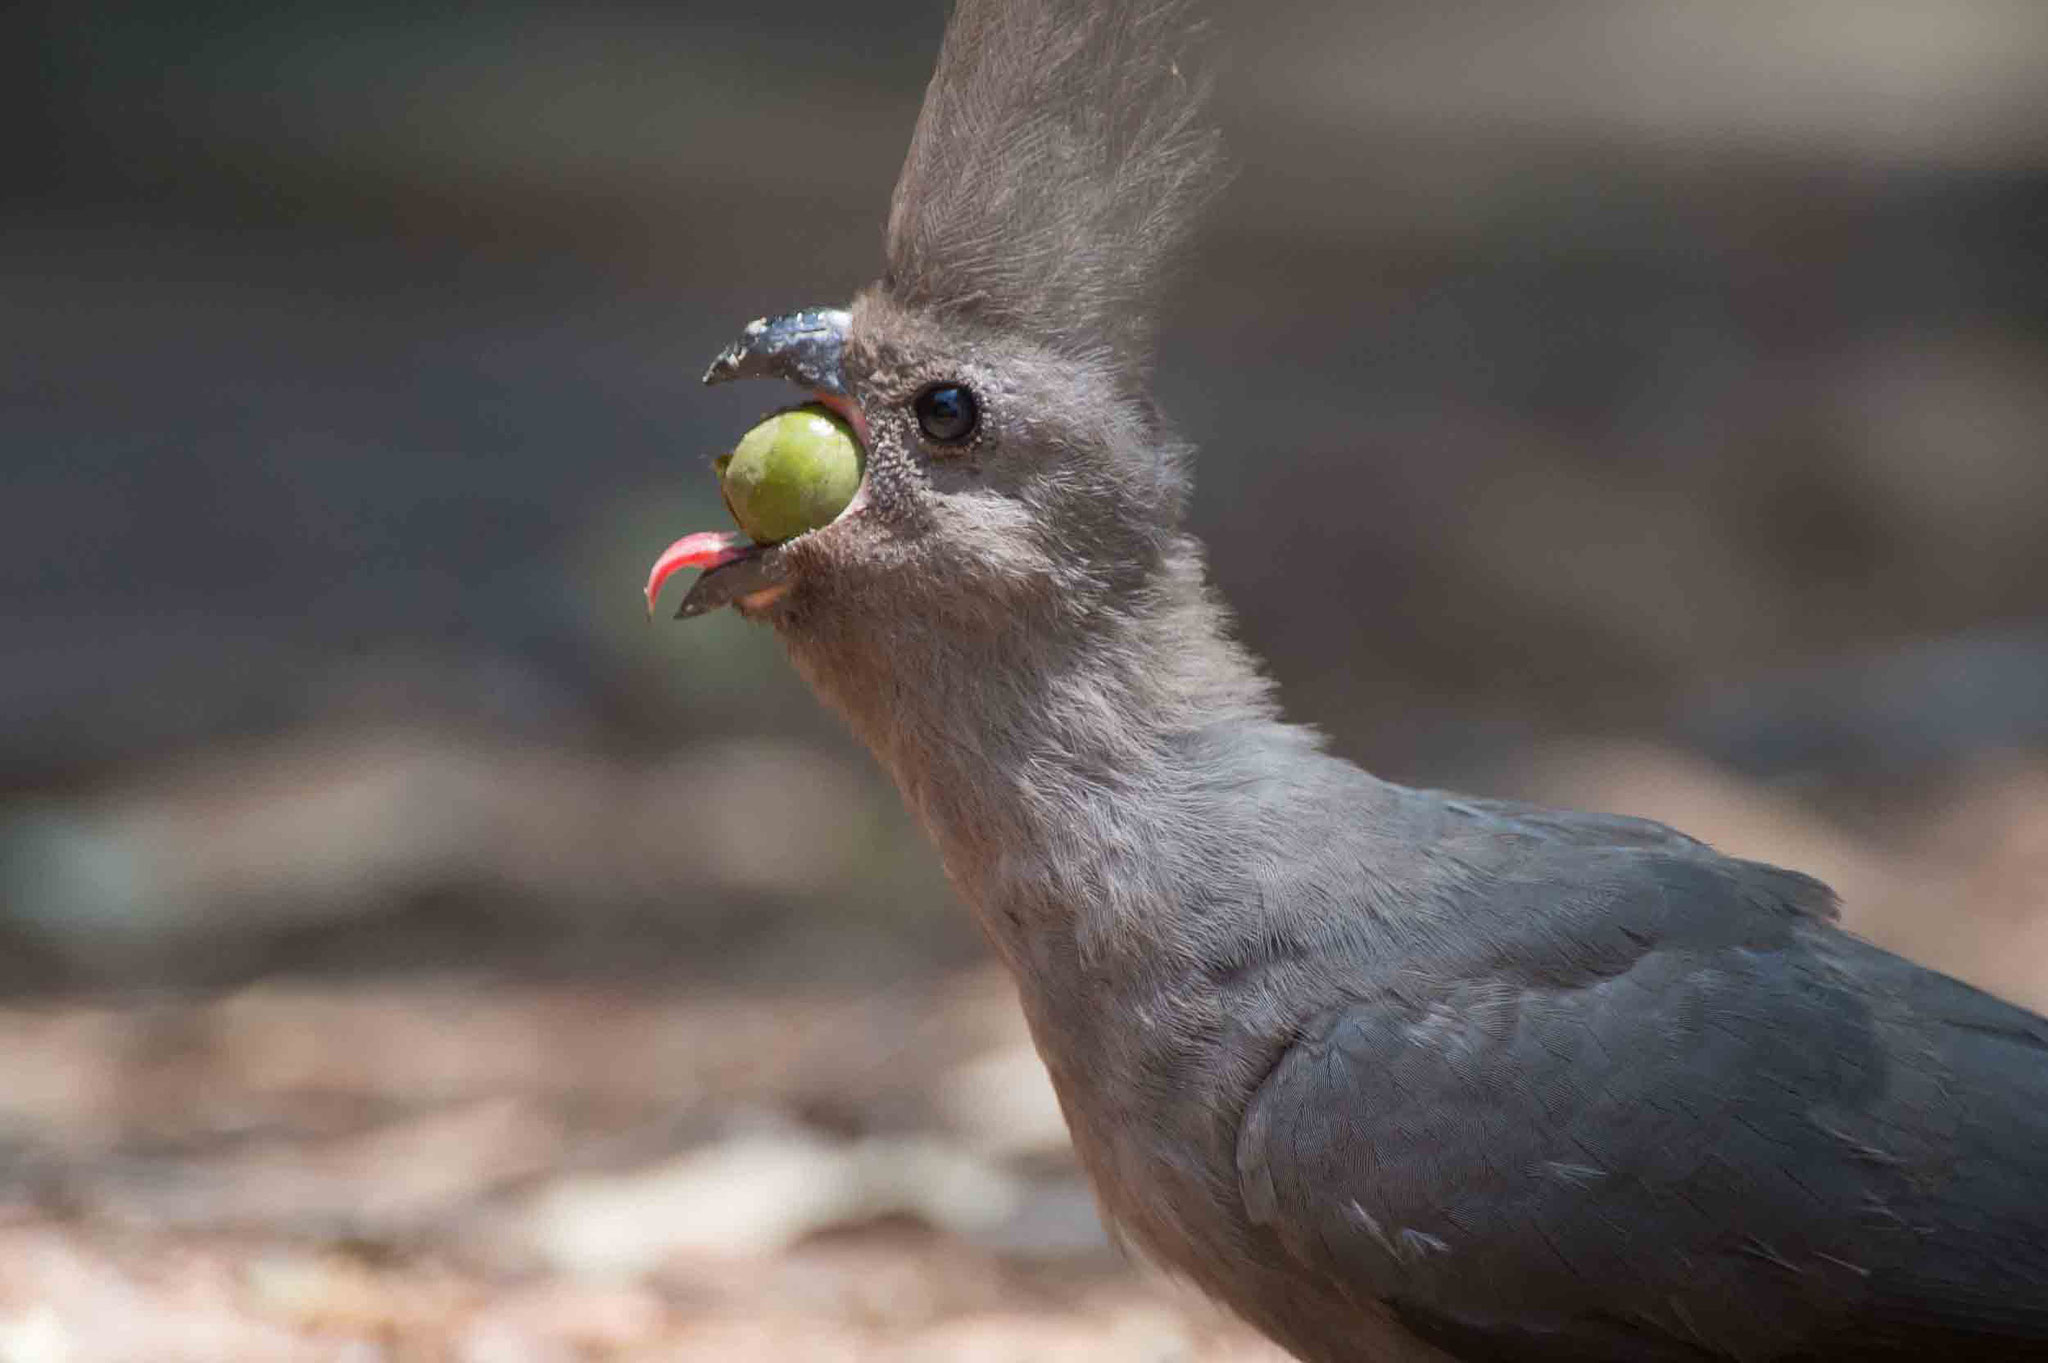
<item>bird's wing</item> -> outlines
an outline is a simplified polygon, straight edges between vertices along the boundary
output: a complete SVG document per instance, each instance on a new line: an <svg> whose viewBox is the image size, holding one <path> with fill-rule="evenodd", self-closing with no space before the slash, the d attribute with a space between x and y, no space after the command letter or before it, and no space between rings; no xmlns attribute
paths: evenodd
<svg viewBox="0 0 2048 1363"><path fill-rule="evenodd" d="M1316 1021L1276 1066L1249 1104L1239 1140L1239 1175L1249 1214L1335 1291L1385 1300L1412 1330L1461 1358L1595 1360L1931 1357L1972 1360L2048 1358L2048 1021L1850 938L1808 915L1770 912L1768 896L1808 881L1702 852L1692 857L1639 849L1623 857L1639 883L1597 915L1636 946L1631 953L1544 952L1537 932L1513 963L1390 981Z"/></svg>

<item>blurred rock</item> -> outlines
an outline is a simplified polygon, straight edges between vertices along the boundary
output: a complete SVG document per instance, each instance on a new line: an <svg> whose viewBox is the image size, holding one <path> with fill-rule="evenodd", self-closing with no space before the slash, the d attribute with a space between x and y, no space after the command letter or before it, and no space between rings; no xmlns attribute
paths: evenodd
<svg viewBox="0 0 2048 1363"><path fill-rule="evenodd" d="M604 1177L569 1180L543 1193L502 1234L524 1239L557 1270L580 1275L630 1275L646 1272L674 1255L689 1254L746 1258L774 1252L818 1231L905 1214L954 1233L970 1232L1000 1222L1012 1213L1020 1195L1014 1182L996 1166L948 1145L928 1139L877 1139L851 1144L827 1141L796 1128L737 1136L652 1169Z"/></svg>

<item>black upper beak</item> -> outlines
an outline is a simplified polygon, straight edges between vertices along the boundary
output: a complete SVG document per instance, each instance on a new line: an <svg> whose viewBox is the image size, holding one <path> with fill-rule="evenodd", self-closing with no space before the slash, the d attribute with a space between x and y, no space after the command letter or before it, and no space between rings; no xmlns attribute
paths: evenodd
<svg viewBox="0 0 2048 1363"><path fill-rule="evenodd" d="M804 389L837 397L847 396L841 358L851 315L845 309L813 308L751 322L739 338L719 355L703 377L707 385L739 378L782 378Z"/></svg>
<svg viewBox="0 0 2048 1363"><path fill-rule="evenodd" d="M812 308L754 321L714 361L702 380L711 385L739 378L780 378L828 399L848 400L841 359L851 313L838 308ZM717 561L694 584L675 613L679 619L704 614L750 595L776 587L786 580L789 572L779 545L751 547L738 554L721 549ZM662 580L674 567L665 554L648 587L650 606ZM706 535L678 541L671 554L698 539L722 538Z"/></svg>

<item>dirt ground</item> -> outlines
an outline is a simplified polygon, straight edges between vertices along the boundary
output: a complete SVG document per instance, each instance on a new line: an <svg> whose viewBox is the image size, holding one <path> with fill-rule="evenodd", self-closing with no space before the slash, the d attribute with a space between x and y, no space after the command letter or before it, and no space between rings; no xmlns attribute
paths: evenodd
<svg viewBox="0 0 2048 1363"><path fill-rule="evenodd" d="M1064 1151L1058 1119L999 976L983 969L886 997L676 997L638 988L455 979L258 987L208 998L16 1007L0 1013L0 1047L12 1058L4 1112L12 1195L0 1218L0 1358L12 1363L253 1359L518 1361L567 1359L1248 1360L1280 1357L1202 1302L1135 1266L1106 1242Z"/></svg>
<svg viewBox="0 0 2048 1363"><path fill-rule="evenodd" d="M1131 1261L1101 1229L1004 976L987 964L850 985L537 975L443 966L430 970L282 975L227 989L22 996L1 1008L0 1363L215 1363L219 1360L931 1360L935 1363L1092 1359L1248 1363L1282 1356L1190 1293ZM1817 870L1843 890L1860 931L2039 1007L2048 1002L2048 776L2025 763L1984 771L1889 827L1825 824L1789 801L1668 753L1592 747L1533 763L1522 783L1557 800L1664 816L1727 849Z"/></svg>

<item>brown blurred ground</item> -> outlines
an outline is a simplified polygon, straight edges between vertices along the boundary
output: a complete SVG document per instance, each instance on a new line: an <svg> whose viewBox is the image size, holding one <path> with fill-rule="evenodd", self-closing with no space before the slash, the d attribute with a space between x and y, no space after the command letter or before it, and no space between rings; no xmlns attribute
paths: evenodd
<svg viewBox="0 0 2048 1363"><path fill-rule="evenodd" d="M485 992L463 977L337 986L260 986L201 1001L23 1006L0 1017L15 1082L5 1101L15 1193L0 1222L0 1355L10 1359L534 1359L1253 1359L1273 1356L1196 1300L1137 1274L1101 1238L1003 983L986 970L891 996L693 992L501 983Z"/></svg>
<svg viewBox="0 0 2048 1363"><path fill-rule="evenodd" d="M436 969L266 981L200 994L24 1000L0 1012L10 1200L0 1221L0 1355L12 1360L285 1358L556 1359L1254 1360L1279 1357L1198 1300L1129 1262L1104 1237L1067 1149L1057 1109L1001 973L987 966L862 986L674 984L641 976L539 981L440 964ZM1522 775L1532 794L1667 817L1733 851L1821 872L1849 897L1849 921L1870 936L2038 1007L2048 1007L2048 763L1980 770L1873 841L1668 750L1609 745L1553 748Z"/></svg>
<svg viewBox="0 0 2048 1363"><path fill-rule="evenodd" d="M752 315L842 296L872 274L885 198L939 33L940 4L766 6L14 6L0 51L17 159L0 219L0 938L0 1361L282 1358L1258 1359L1271 1353L1114 1251L1096 1222L1007 993L891 791L793 680L769 638L728 619L648 627L636 592L649 556L676 534L720 521L703 462L774 397L695 387L704 360ZM2036 1007L2048 1007L2048 532L2048 11L2030 0L1286 2L1222 7L1223 113L1239 172L1176 297L1160 373L1167 407L1204 446L1194 515L1222 586L1298 716L1389 777L1659 816L1723 847L1825 875L1862 932Z"/></svg>

